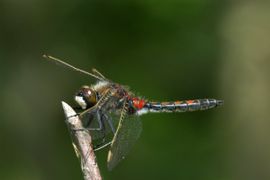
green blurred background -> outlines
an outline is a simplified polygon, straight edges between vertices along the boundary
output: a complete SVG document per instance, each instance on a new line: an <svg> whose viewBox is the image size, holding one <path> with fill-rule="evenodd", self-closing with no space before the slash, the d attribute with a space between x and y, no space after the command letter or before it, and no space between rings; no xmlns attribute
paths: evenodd
<svg viewBox="0 0 270 180"><path fill-rule="evenodd" d="M268 1L218 1L210 0L138 1L44 0L0 0L0 77L1 81L0 165L0 179L16 180L21 179L33 180L40 179L82 179L79 163L75 155L66 126L60 102L63 100L73 105L73 95L81 85L94 83L93 79L53 64L43 59L42 54L47 53L65 60L78 67L88 70L94 67L114 81L128 86L139 95L153 100L162 101L201 98L225 99L225 105L217 109L201 112L177 114L150 114L142 117L144 129L140 138L128 157L111 172L106 169L106 150L97 153L98 162L104 179L176 179L209 180L270 179L270 110L270 80L270 5Z"/></svg>

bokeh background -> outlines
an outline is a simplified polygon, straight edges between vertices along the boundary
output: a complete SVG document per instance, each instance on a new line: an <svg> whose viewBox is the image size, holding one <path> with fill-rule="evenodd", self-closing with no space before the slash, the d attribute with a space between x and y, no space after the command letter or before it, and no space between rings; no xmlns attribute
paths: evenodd
<svg viewBox="0 0 270 180"><path fill-rule="evenodd" d="M146 1L50 0L0 0L0 77L1 81L0 96L1 101L0 116L0 178L9 180L82 179L79 163L75 155L66 126L60 102L63 100L73 105L73 95L81 85L95 83L94 79L58 66L43 59L42 54L47 53L65 60L73 65L89 70L94 67L101 71L104 75L117 82L128 86L139 95L153 100L162 101L201 98L211 98L224 99L225 105L220 108L203 112L162 114L150 114L142 117L144 129L140 138L128 157L111 172L106 169L106 150L97 153L98 162L104 179L192 179L209 180L270 179L270 95L270 5L269 1L216 1L212 0Z"/></svg>

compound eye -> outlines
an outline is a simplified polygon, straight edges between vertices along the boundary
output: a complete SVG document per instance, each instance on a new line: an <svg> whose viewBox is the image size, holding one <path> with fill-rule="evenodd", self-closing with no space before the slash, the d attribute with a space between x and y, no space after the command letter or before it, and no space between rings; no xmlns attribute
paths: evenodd
<svg viewBox="0 0 270 180"><path fill-rule="evenodd" d="M83 86L76 95L77 96L78 96L82 98L81 102L83 100L85 102L85 106L88 108L93 106L95 105L97 101L96 96L96 92L94 90L87 86Z"/></svg>
<svg viewBox="0 0 270 180"><path fill-rule="evenodd" d="M87 89L85 92L86 97L87 96L91 96L93 94L91 89Z"/></svg>
<svg viewBox="0 0 270 180"><path fill-rule="evenodd" d="M96 94L94 90L90 89L89 89L85 92L85 96L89 105L90 107L91 105L91 107L95 105L97 101L96 96Z"/></svg>

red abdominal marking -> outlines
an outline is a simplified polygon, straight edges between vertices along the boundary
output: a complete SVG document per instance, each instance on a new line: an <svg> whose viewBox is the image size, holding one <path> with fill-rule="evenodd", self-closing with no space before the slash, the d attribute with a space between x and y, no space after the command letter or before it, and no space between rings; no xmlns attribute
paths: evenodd
<svg viewBox="0 0 270 180"><path fill-rule="evenodd" d="M144 107L145 103L146 102L142 99L136 98L137 97L133 98L132 97L132 102L134 107L138 110L142 109Z"/></svg>
<svg viewBox="0 0 270 180"><path fill-rule="evenodd" d="M187 102L186 100L187 104L191 104L194 103L194 100L187 100Z"/></svg>

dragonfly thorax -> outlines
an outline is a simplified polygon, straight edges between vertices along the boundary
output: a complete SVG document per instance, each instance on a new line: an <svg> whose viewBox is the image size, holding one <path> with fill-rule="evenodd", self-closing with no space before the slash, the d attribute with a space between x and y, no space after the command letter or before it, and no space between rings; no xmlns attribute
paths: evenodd
<svg viewBox="0 0 270 180"><path fill-rule="evenodd" d="M75 100L82 109L86 109L94 106L97 102L97 95L96 91L91 88L88 86L82 86L79 91L75 94Z"/></svg>

